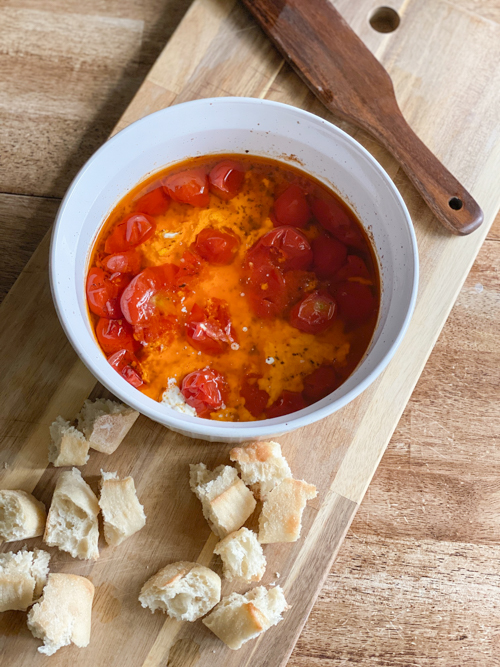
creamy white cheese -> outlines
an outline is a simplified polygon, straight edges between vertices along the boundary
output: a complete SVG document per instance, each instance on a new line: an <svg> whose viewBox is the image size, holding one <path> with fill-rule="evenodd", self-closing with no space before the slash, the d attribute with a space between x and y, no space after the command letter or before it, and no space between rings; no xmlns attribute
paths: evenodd
<svg viewBox="0 0 500 667"><path fill-rule="evenodd" d="M166 389L163 393L161 402L171 408L181 413L196 416L196 410L187 404L178 386L177 386L175 378L169 378Z"/></svg>

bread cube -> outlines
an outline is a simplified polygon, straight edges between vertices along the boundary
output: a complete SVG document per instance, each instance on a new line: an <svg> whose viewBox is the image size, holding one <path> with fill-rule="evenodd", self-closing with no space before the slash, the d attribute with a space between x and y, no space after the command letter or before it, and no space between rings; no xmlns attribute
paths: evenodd
<svg viewBox="0 0 500 667"><path fill-rule="evenodd" d="M99 534L97 517L99 512L98 500L90 487L83 479L80 472L76 467L69 471L63 472L58 479L49 511L44 537L46 544L50 546L56 546L60 549L68 552L75 558L96 560L99 558L98 543Z"/></svg>
<svg viewBox="0 0 500 667"><path fill-rule="evenodd" d="M107 399L99 398L93 402L86 400L78 416L78 425L89 442L91 448L106 454L111 454L117 449L139 416L138 412L123 404Z"/></svg>
<svg viewBox="0 0 500 667"><path fill-rule="evenodd" d="M302 514L308 500L315 498L317 494L316 487L301 480L285 479L270 492L264 502L259 520L259 542L264 543L289 542L297 541L300 535Z"/></svg>
<svg viewBox="0 0 500 667"><path fill-rule="evenodd" d="M41 594L47 579L50 555L42 550L36 549L32 551L22 550L16 553L8 552L0 554L0 612L11 610L20 610L25 611Z"/></svg>
<svg viewBox="0 0 500 667"><path fill-rule="evenodd" d="M244 595L233 593L223 598L217 606L202 622L231 649L237 650L245 643L261 634L282 620L282 614L288 607L283 591L279 586L267 589L261 586L253 589Z"/></svg>
<svg viewBox="0 0 500 667"><path fill-rule="evenodd" d="M94 586L89 580L81 576L70 574L50 574L41 599L29 612L27 621L28 626L34 637L43 640L44 645L38 648L39 652L48 656L52 655L60 648L72 643L81 648L88 646L90 641L91 623L91 612L94 593Z"/></svg>
<svg viewBox="0 0 500 667"><path fill-rule="evenodd" d="M228 581L237 580L244 583L257 582L261 580L266 568L266 561L261 544L259 542L255 533L244 527L232 533L231 533L218 543L213 552L221 557L223 564L223 575Z"/></svg>
<svg viewBox="0 0 500 667"><path fill-rule="evenodd" d="M101 470L102 479L99 503L103 516L105 538L108 545L113 546L121 544L125 539L138 531L145 525L146 519L143 507L137 497L133 478L129 476L121 480L117 477L117 473L108 473Z"/></svg>
<svg viewBox="0 0 500 667"><path fill-rule="evenodd" d="M239 477L235 468L222 465L210 472L203 463L190 465L190 484L193 491L202 503L202 511L212 530L216 535L222 538L241 527L253 512L256 506L255 498Z"/></svg>
<svg viewBox="0 0 500 667"><path fill-rule="evenodd" d="M264 500L272 489L284 479L293 477L286 459L282 456L280 443L269 441L251 443L243 447L234 447L230 453L230 459L236 463L244 483L250 487L256 498Z"/></svg>
<svg viewBox="0 0 500 667"><path fill-rule="evenodd" d="M49 446L49 460L55 467L70 466L81 466L86 464L89 457L88 453L90 444L83 434L60 416L59 415L50 427L51 442Z"/></svg>
<svg viewBox="0 0 500 667"><path fill-rule="evenodd" d="M170 617L180 621L194 621L206 614L220 601L221 591L221 579L214 571L197 563L181 561L167 565L145 583L140 593L139 600L143 608L148 608L153 612L159 609L166 613Z"/></svg>
<svg viewBox="0 0 500 667"><path fill-rule="evenodd" d="M0 535L1 541L9 542L32 538L42 535L44 531L46 519L46 512L45 505L39 501L32 495L22 490L0 490Z"/></svg>

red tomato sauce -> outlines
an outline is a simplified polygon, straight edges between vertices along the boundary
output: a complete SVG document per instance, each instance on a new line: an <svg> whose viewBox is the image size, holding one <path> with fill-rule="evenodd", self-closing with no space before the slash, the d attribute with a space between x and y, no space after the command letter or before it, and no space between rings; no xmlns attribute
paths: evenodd
<svg viewBox="0 0 500 667"><path fill-rule="evenodd" d="M354 371L368 348L376 325L380 302L380 279L372 244L352 210L324 185L297 169L273 160L247 155L199 157L167 168L142 181L121 200L107 218L93 248L86 284L89 313L98 343L113 368L140 391L159 402L173 377L185 401L200 417L228 421L250 421L287 415L314 403L338 388Z"/></svg>

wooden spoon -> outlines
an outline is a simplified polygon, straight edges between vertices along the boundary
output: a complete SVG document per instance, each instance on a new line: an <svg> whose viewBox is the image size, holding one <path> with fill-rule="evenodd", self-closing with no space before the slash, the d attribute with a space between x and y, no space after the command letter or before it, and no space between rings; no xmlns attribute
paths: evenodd
<svg viewBox="0 0 500 667"><path fill-rule="evenodd" d="M242 0L278 48L324 105L334 113L366 130L394 155L440 222L450 231L462 235L469 234L480 226L483 220L483 212L474 199L415 134L403 117L396 100L392 82L387 72L328 0Z"/></svg>

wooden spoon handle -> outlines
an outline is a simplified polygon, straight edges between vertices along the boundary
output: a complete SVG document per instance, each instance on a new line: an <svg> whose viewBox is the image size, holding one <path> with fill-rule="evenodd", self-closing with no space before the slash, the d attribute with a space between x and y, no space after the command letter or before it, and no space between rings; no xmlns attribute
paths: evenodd
<svg viewBox="0 0 500 667"><path fill-rule="evenodd" d="M446 168L418 137L408 124L398 108L382 123L371 124L366 129L393 154L435 215L448 230L459 235L466 235L477 229L483 221L483 212L472 196Z"/></svg>

